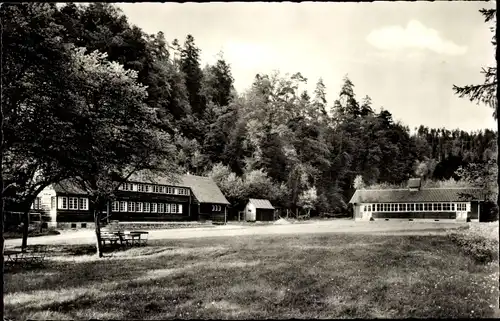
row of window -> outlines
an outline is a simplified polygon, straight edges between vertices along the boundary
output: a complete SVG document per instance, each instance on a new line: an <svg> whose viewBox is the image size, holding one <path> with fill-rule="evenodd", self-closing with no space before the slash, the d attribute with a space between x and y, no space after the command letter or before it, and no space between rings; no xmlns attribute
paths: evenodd
<svg viewBox="0 0 500 321"><path fill-rule="evenodd" d="M467 204L469 203L412 203L408 204L404 203L389 203L387 204L368 204L362 206L362 211L367 212L418 212L441 211L449 211L453 212L458 211L468 211Z"/></svg>
<svg viewBox="0 0 500 321"><path fill-rule="evenodd" d="M182 204L155 203L142 202L120 201L114 201L112 204L112 212L140 212L163 213L167 213L182 214Z"/></svg>
<svg viewBox="0 0 500 321"><path fill-rule="evenodd" d="M189 189L185 188L170 187L159 185L140 184L130 183L125 183L120 185L118 189L125 191L133 191L151 193L171 194L178 195L189 195Z"/></svg>
<svg viewBox="0 0 500 321"><path fill-rule="evenodd" d="M58 209L80 210L88 210L88 198L68 197L58 197L58 204L57 202ZM51 208L55 208L55 197L51 197Z"/></svg>

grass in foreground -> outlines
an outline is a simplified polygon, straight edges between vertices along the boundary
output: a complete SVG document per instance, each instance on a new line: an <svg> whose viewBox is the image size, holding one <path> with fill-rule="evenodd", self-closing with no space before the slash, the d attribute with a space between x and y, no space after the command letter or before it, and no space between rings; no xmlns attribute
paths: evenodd
<svg viewBox="0 0 500 321"><path fill-rule="evenodd" d="M30 232L28 235L29 238L34 237L42 236L55 235L59 235L60 233L59 231L52 229L45 229L41 232L36 230ZM5 232L4 233L4 239L11 239L22 238L23 234L22 231L7 231Z"/></svg>
<svg viewBox="0 0 500 321"><path fill-rule="evenodd" d="M445 236L405 236L329 234L300 236L250 236L152 242L150 246L111 253L112 257L99 260L93 256L77 254L86 252L84 248L63 247L57 249L74 255L55 253L53 259L44 269L5 274L6 291L5 296L6 317L18 319L150 319L195 318L230 319L302 318L493 317L498 298L498 260L486 265L479 263L465 253Z"/></svg>

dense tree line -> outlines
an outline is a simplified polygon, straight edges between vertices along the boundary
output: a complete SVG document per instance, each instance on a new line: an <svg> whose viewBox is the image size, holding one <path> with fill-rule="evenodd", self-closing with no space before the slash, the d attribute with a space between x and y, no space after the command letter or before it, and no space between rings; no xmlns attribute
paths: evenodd
<svg viewBox="0 0 500 321"><path fill-rule="evenodd" d="M168 168L173 172L212 176L236 209L240 209L249 197L268 198L275 204L293 212L304 211L313 213L346 211L348 200L355 188L355 178L359 177L364 185L404 183L412 175L429 180L463 179L462 171L472 166L485 166L496 158L496 133L490 130L471 132L421 126L412 134L406 125L394 121L389 110L377 108L368 95L360 99L356 96L354 81L346 75L337 99L332 102L326 100L326 88L321 78L317 80L315 89L311 94L302 88L309 80L299 72L291 75L277 72L257 75L248 91L236 93L230 65L221 54L214 65L201 66L200 51L192 35L187 35L183 42L175 39L169 43L163 33L147 34L138 26L131 25L119 9L112 4L94 3L84 6L70 3L60 6L49 4L16 4L3 7L2 19L15 8L20 21L40 21L44 28L29 30L11 41L20 45L11 52L23 52L24 65L15 61L5 65L4 72L19 75L31 73L29 90L16 90L25 79L4 88L13 92L2 99L29 100L29 95L38 95L40 100L47 99L46 91L51 89L59 107L64 109L66 96L56 92L79 81L87 87L99 88L101 96L84 96L86 104L115 104L120 100L113 96L112 89L130 93L131 98L120 104L143 104L154 116L137 115L138 124L149 119L148 130L163 133L165 140L152 145L144 144L144 140L126 141L141 145L141 154L149 147L160 155L168 155ZM39 164L23 172L22 182L17 183L17 202L29 203L41 186L75 174L59 164L62 155L75 164L69 150L53 147L56 142L67 142L69 137L85 146L83 136L76 133L67 118L77 115L81 126L87 126L86 137L93 137L99 112L94 114L54 111L58 116L54 118L47 113L46 127L38 128L30 111L13 107L22 121L11 127L6 125L7 143L13 142L11 163L4 162L4 168L12 172L18 157L30 157ZM72 50L72 57L80 57L83 65L102 66L91 71L101 76L95 84L78 78L67 83L65 71L66 50ZM91 169L82 165L83 153L77 163L81 185L97 193L99 183L83 172L109 171L95 163ZM53 139L31 149L16 145L16 139L21 140L19 125L32 131L23 131L27 137L42 137ZM94 141L121 133L129 137L131 133L116 125L115 133L101 133ZM32 179L35 171L43 173L49 178L36 186ZM114 83L120 77L129 77L131 82L127 85ZM122 153L100 155L101 160L126 155ZM48 146L54 149L52 153L40 153L40 148ZM49 57L53 53L58 61L62 64L54 64ZM30 55L46 55L43 59L33 59ZM104 80L117 87L105 88ZM23 197L19 197L28 187L32 189ZM142 138L149 137L151 133L141 132ZM112 66L122 66L123 70L115 71ZM157 152L159 148L168 149L168 153ZM111 95L114 100L103 99L104 95ZM159 163L151 159L147 167ZM114 172L124 173L114 165ZM53 131L41 131L51 126ZM34 66L30 61L40 61ZM49 125L54 120L58 126ZM125 112L118 108L115 113ZM86 48L84 52L75 48ZM138 161L129 157L130 162Z"/></svg>

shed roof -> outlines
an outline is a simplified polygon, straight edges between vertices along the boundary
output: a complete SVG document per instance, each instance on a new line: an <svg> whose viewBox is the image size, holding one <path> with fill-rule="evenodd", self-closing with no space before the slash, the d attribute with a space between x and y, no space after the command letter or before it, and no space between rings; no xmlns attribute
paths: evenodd
<svg viewBox="0 0 500 321"><path fill-rule="evenodd" d="M416 191L411 191L408 189L395 189L373 190L360 189L356 191L349 202L354 204L365 203L385 203L408 202L454 202L478 200L484 200L484 190L477 188L427 188Z"/></svg>
<svg viewBox="0 0 500 321"><path fill-rule="evenodd" d="M413 178L408 180L408 188L420 188L421 186L421 182L420 178Z"/></svg>
<svg viewBox="0 0 500 321"><path fill-rule="evenodd" d="M256 199L250 198L248 202L254 205L256 209L275 209L272 205L269 200L265 199Z"/></svg>

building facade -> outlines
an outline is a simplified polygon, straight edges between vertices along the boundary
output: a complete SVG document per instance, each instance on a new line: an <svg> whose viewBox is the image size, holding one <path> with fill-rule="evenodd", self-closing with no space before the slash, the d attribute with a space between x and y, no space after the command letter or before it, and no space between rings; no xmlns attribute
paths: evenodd
<svg viewBox="0 0 500 321"><path fill-rule="evenodd" d="M183 175L175 182L166 177L155 176L151 178L146 175L137 174L131 176L127 182L120 185L115 194L115 199L109 203L106 215L111 220L141 222L166 221L189 221L204 220L225 221L225 217L229 203L213 180L207 177L191 175ZM41 212L48 222L49 226L59 227L82 228L93 226L93 209L85 191L69 181L64 181L44 189L37 198L32 207L32 211Z"/></svg>
<svg viewBox="0 0 500 321"><path fill-rule="evenodd" d="M446 220L452 220L461 222L472 221L479 221L481 209L481 204L484 200L484 194L481 189L473 188L421 188L420 179L410 179L406 189L387 189L381 190L359 189L355 192L349 203L353 205L354 219L358 221L379 220L431 220L435 221Z"/></svg>

